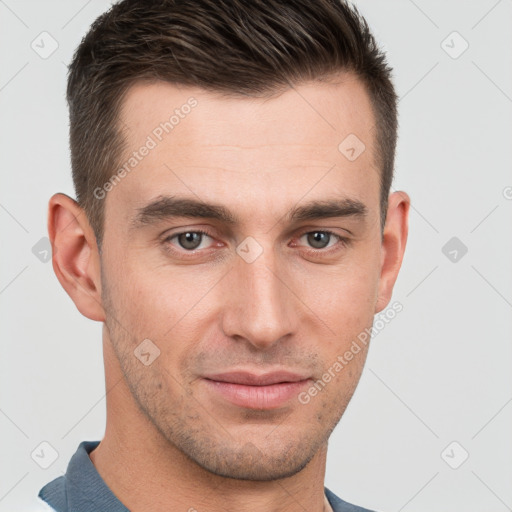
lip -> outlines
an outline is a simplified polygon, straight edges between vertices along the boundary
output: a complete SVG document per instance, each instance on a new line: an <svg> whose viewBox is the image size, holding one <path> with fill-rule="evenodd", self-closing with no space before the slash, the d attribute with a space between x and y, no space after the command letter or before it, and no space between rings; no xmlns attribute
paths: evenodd
<svg viewBox="0 0 512 512"><path fill-rule="evenodd" d="M282 407L293 398L297 397L301 390L310 383L311 377L287 371L281 371L261 374L239 371L204 376L203 381L211 392L234 405L245 408L262 410Z"/></svg>
<svg viewBox="0 0 512 512"><path fill-rule="evenodd" d="M309 375L306 375L288 371L278 371L259 374L246 371L231 371L233 372L228 372L209 375L205 375L204 378L214 381L253 386L265 386L275 384L290 382L297 382L305 380L309 378Z"/></svg>

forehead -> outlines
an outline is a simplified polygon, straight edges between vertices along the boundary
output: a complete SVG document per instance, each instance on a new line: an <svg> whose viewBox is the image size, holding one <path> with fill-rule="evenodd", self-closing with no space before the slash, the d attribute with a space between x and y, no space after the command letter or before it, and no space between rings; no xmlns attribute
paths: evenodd
<svg viewBox="0 0 512 512"><path fill-rule="evenodd" d="M354 133L368 145L372 142L369 138L374 126L374 118L369 97L363 84L353 74L343 74L328 82L313 81L302 85L296 85L277 95L267 98L241 97L226 97L218 93L162 82L148 83L137 83L129 88L122 103L120 117L122 127L127 131L129 146L134 146L138 137L152 134L157 138L161 135L166 142L178 145L210 145L221 146L227 143L246 147L265 146L267 151L280 144L303 145L313 143L330 149L350 133Z"/></svg>
<svg viewBox="0 0 512 512"><path fill-rule="evenodd" d="M254 205L251 201L263 205L281 203L288 208L306 194L329 200L333 195L352 196L370 202L378 198L379 172L374 163L374 119L370 100L363 85L353 75L339 75L336 82L313 82L296 86L271 98L227 97L197 88L179 86L162 82L136 84L129 89L124 99L120 114L120 125L126 141L122 164L126 171L123 178L108 194L107 202L134 213L138 208L161 195L178 193L206 201L238 203L249 211Z"/></svg>

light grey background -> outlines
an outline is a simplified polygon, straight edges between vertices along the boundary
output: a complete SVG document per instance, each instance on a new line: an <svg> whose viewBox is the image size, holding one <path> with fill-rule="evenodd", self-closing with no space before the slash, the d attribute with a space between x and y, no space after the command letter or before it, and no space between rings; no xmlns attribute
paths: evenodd
<svg viewBox="0 0 512 512"><path fill-rule="evenodd" d="M355 3L365 16L395 69L395 82L400 98L400 132L394 189L407 191L412 199L409 242L393 299L403 304L403 311L374 338L361 382L343 419L331 438L325 485L347 500L382 512L405 511L505 512L512 509L512 223L512 1L361 0ZM81 316L54 276L50 262L41 262L45 247L36 245L46 234L47 199L58 190L74 196L70 174L65 98L66 64L93 20L110 5L107 1L28 1L0 0L0 127L1 161L0 215L2 246L0 273L1 335L0 378L0 511L37 510L37 491L47 482L63 473L80 441L101 439L104 433L105 407L100 325ZM30 455L45 440L58 451L58 458L47 470L40 467ZM52 43L45 31L59 44L55 52L43 59L30 45L49 53ZM453 236L456 246L441 250ZM457 469L451 469L460 463L466 451L470 457ZM461 243L468 249L462 256Z"/></svg>

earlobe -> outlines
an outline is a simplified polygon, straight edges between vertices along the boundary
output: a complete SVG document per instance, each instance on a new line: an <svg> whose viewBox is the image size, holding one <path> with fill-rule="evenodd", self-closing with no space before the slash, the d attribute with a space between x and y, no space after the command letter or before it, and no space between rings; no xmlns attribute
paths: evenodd
<svg viewBox="0 0 512 512"><path fill-rule="evenodd" d="M406 192L398 191L389 195L387 216L383 234L382 245L381 272L378 291L378 296L375 309L375 313L382 311L390 302L394 285L396 281L403 259L405 249L408 235L408 220L410 204L410 198Z"/></svg>
<svg viewBox="0 0 512 512"><path fill-rule="evenodd" d="M54 271L59 281L73 301L80 312L88 318L98 321L105 321L105 316L101 301L101 284L100 261L95 236L84 211L75 200L64 194L58 193L51 197L48 208L48 231L53 253L52 260Z"/></svg>

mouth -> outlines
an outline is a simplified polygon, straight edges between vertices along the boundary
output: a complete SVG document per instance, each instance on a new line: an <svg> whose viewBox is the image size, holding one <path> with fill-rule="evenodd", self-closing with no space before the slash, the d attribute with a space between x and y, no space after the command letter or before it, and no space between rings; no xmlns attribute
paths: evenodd
<svg viewBox="0 0 512 512"><path fill-rule="evenodd" d="M283 371L261 374L249 372L239 371L205 376L203 380L209 390L215 397L239 407L250 409L269 410L283 407L299 394L312 381L311 377L293 372Z"/></svg>

